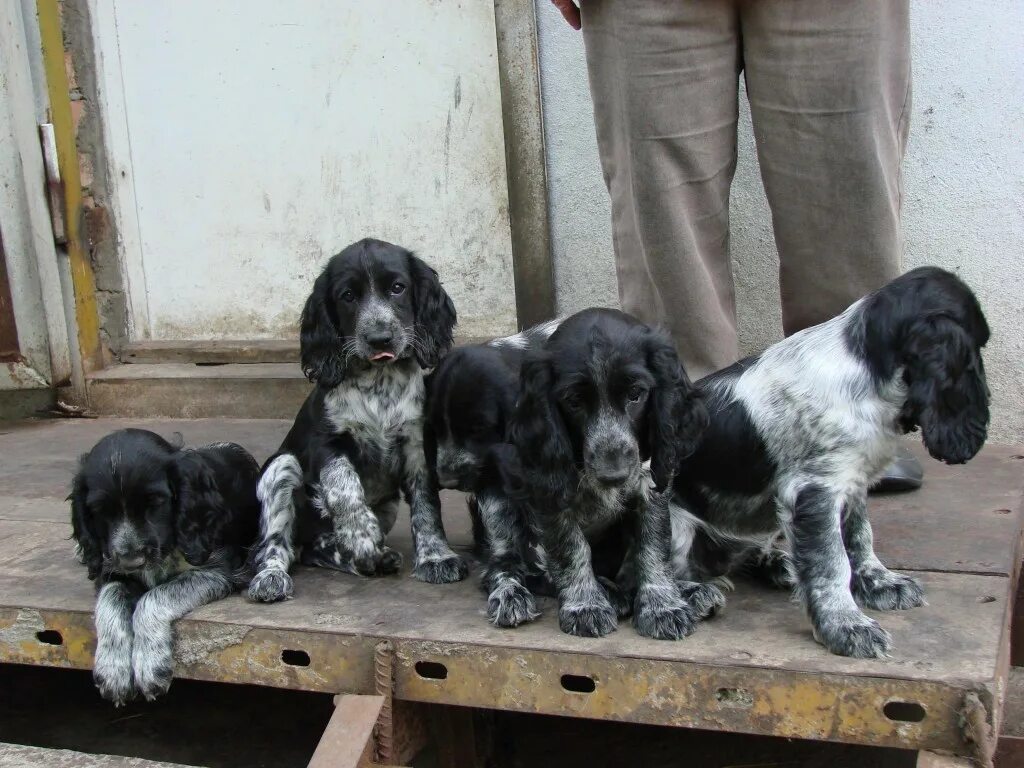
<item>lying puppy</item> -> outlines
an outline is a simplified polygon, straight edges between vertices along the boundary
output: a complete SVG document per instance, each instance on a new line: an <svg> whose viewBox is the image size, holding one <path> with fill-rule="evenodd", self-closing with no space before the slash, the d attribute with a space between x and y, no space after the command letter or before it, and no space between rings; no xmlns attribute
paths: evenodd
<svg viewBox="0 0 1024 768"><path fill-rule="evenodd" d="M674 556L678 569L689 578L703 579L740 567L753 567L781 587L792 582L810 617L816 639L836 655L880 657L890 649L890 635L856 605L881 610L907 609L925 604L922 589L913 578L887 570L875 555L866 510L868 488L893 457L901 435L919 427L931 456L949 463L964 463L978 452L986 439L989 395L980 353L990 334L977 300L967 286L950 273L929 267L913 270L856 303L837 318L797 334L698 383L711 412L711 423L697 451L682 463L675 479L676 503L673 508ZM780 531L788 542L793 561L773 544Z"/></svg>
<svg viewBox="0 0 1024 768"><path fill-rule="evenodd" d="M449 547L443 528L437 487L425 461L423 446L424 372L435 367L451 345L456 311L433 269L402 247L366 238L331 258L316 281L301 316L300 341L302 370L317 386L304 403L279 450L264 466L257 491L262 504L260 540L254 551L254 575L248 594L255 601L270 602L291 597L294 588L288 572L299 545L303 563L366 575L396 572L401 557L383 543L395 521L401 492L410 505L415 554L414 576L434 584L458 581L468 574L466 562Z"/></svg>
<svg viewBox="0 0 1024 768"><path fill-rule="evenodd" d="M97 639L93 677L103 697L121 706L140 692L150 700L168 691L173 675L173 622L200 606L225 597L247 581L244 569L246 550L255 540L259 510L255 492L259 466L248 452L234 443L221 443L195 449L180 449L150 431L127 428L104 437L81 459L70 496L73 533L81 559L98 588L95 616Z"/></svg>
<svg viewBox="0 0 1024 768"><path fill-rule="evenodd" d="M541 347L560 322L556 319L515 335L457 349L446 356L428 382L428 399L426 440L428 464L435 465L440 487L470 493L468 502L474 522L475 537L488 562L480 584L488 595L488 618L499 627L515 627L538 616L533 595L526 585L530 574L529 551L531 544L525 515L507 491L507 479L520 473L514 449L507 442L507 428L519 395L520 368L527 351Z"/></svg>
<svg viewBox="0 0 1024 768"><path fill-rule="evenodd" d="M592 565L590 539L625 515L635 517L636 543L619 582L624 596L636 592L632 605L634 627L643 636L674 640L691 632L701 615L677 588L669 560L670 522L666 489L680 460L691 453L707 420L706 411L687 378L667 337L615 310L590 309L564 320L540 351L530 354L522 365L520 401L511 422L510 436L521 462L531 521L540 533L548 561L547 567L558 592L560 627L569 634L600 637L616 629L618 617L628 614L630 605L613 607L607 588L597 581Z"/></svg>

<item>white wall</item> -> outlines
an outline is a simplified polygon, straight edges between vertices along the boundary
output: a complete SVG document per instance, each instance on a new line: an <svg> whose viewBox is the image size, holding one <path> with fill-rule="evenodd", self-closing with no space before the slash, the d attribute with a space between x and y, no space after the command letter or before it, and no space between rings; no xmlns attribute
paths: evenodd
<svg viewBox="0 0 1024 768"><path fill-rule="evenodd" d="M991 435L994 440L1024 442L1024 332L1021 328L1024 309L1024 52L1019 31L1024 23L1024 3L1014 0L967 3L962 0L912 0L914 92L909 144L904 171L905 267L936 264L959 273L977 291L994 333L985 355L994 401ZM617 304L610 227L610 210L597 153L581 35L566 24L548 0L537 0L553 245L559 310L567 313L586 306ZM731 203L733 255L742 349L754 353L781 337L776 254L767 205L760 181L746 100L741 97L739 156Z"/></svg>

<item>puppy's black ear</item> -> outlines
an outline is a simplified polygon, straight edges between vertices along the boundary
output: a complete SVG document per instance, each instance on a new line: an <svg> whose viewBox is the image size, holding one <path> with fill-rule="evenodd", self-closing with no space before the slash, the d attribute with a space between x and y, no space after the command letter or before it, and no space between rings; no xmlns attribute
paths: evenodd
<svg viewBox="0 0 1024 768"><path fill-rule="evenodd" d="M176 544L187 562L195 567L206 563L222 537L222 533L230 517L226 502L217 487L215 475L202 457L190 451L181 451L169 467L171 485L175 493L176 513Z"/></svg>
<svg viewBox="0 0 1024 768"><path fill-rule="evenodd" d="M308 379L325 389L332 389L341 383L345 374L345 358L342 339L334 315L330 294L330 275L326 268L317 279L302 311L300 325L300 355L302 370Z"/></svg>
<svg viewBox="0 0 1024 768"><path fill-rule="evenodd" d="M453 330L457 322L456 310L451 299L441 285L437 272L416 256L409 254L409 269L413 284L414 317L416 340L414 346L417 360L423 369L433 369L453 344Z"/></svg>
<svg viewBox="0 0 1024 768"><path fill-rule="evenodd" d="M71 503L72 538L76 541L81 561L87 568L89 580L97 578L102 570L102 549L91 524L91 516L86 503L88 488L84 470L80 463L79 468L73 479L71 494L67 498Z"/></svg>
<svg viewBox="0 0 1024 768"><path fill-rule="evenodd" d="M524 500L527 496L528 489L522 464L515 446L509 443L497 443L489 448L485 458L484 471L485 480L488 484L500 489L506 497L516 500Z"/></svg>
<svg viewBox="0 0 1024 768"><path fill-rule="evenodd" d="M550 359L543 352L523 362L520 377L520 398L510 421L509 434L523 468L523 475L531 493L559 498L568 494L573 466L572 447L565 424L559 412L552 389L554 377Z"/></svg>
<svg viewBox="0 0 1024 768"><path fill-rule="evenodd" d="M651 460L651 468L656 490L660 493L670 484L680 462L695 451L708 424L709 417L705 404L687 376L670 340L660 332L651 332L646 340L647 364L655 379L656 384L653 390L648 413L648 444Z"/></svg>
<svg viewBox="0 0 1024 768"><path fill-rule="evenodd" d="M968 334L959 323L944 315L932 315L913 322L906 332L904 354L908 392L901 416L901 423L908 431L919 424L925 446L934 458L952 464L964 463L975 455L985 443L989 418L989 393L976 334Z"/></svg>

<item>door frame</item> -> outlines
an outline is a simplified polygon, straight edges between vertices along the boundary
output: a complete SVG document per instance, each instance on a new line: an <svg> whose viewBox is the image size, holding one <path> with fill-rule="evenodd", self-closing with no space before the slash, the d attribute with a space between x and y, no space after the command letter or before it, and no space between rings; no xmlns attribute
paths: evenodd
<svg viewBox="0 0 1024 768"><path fill-rule="evenodd" d="M0 85L0 172L0 227L3 239L2 255L9 286L10 314L13 319L16 349L0 363L0 390L36 390L73 384L73 352L69 339L61 265L55 243L45 184L46 176L38 126L48 121L47 86L38 27L25 19L35 20L35 0L0 4L0 70L6 74Z"/></svg>

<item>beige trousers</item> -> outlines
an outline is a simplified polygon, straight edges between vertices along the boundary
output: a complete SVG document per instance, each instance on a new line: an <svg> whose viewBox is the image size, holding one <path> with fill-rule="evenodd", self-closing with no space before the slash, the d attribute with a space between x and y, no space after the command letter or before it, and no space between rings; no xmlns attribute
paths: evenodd
<svg viewBox="0 0 1024 768"><path fill-rule="evenodd" d="M909 121L910 87L908 0L582 0L582 20L599 147L613 210L613 230L620 298L624 310L670 330L691 376L698 377L733 362L738 356L734 291L729 252L729 194L737 157L738 76L745 76L762 176L771 210L779 255L783 324L787 335L835 316L855 300L899 274L901 261L901 163Z"/></svg>

